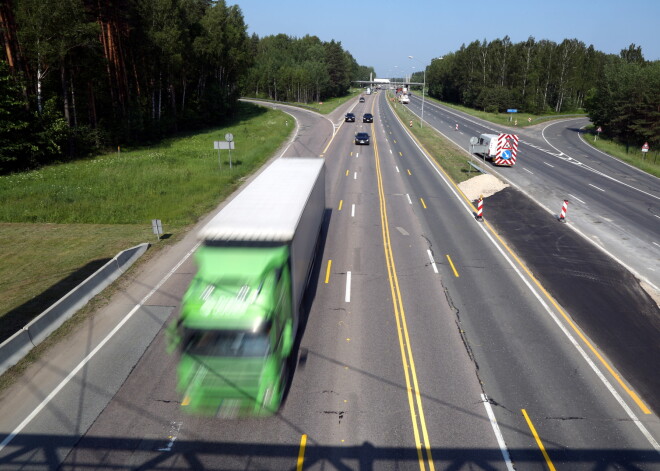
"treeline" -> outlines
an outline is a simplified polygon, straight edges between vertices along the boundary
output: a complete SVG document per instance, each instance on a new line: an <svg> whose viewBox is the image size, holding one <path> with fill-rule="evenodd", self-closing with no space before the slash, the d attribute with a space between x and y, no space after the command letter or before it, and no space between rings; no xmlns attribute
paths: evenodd
<svg viewBox="0 0 660 471"><path fill-rule="evenodd" d="M585 101L585 108L592 122L603 129L603 134L613 138L627 146L635 146L637 151L643 143L648 142L651 148L657 151L660 147L660 61L647 62L643 58L640 48L633 45L626 50L622 50L620 56L609 56L606 61L595 87L590 90Z"/></svg>
<svg viewBox="0 0 660 471"><path fill-rule="evenodd" d="M582 107L588 90L594 86L602 68L606 55L576 39L568 39L559 44L548 40L537 41L531 36L527 41L514 44L507 35L502 39L475 41L455 52L433 61L426 72L430 95L440 99L487 111L504 111L508 108L515 108L538 114L553 111L557 113Z"/></svg>
<svg viewBox="0 0 660 471"><path fill-rule="evenodd" d="M255 64L248 73L243 84L243 91L247 96L262 97L276 100L302 102L321 101L327 98L346 95L350 86L351 80L368 80L374 71L372 67L360 66L348 51L343 49L339 41L322 42L318 37L308 35L300 39L280 34L261 38L252 38L252 45L255 56Z"/></svg>
<svg viewBox="0 0 660 471"><path fill-rule="evenodd" d="M263 38L249 35L239 6L228 6L224 0L2 0L0 4L0 40L4 53L0 58L0 174L90 155L105 147L148 142L181 130L196 129L216 124L234 113L242 92L284 100L309 101L345 94L351 81L366 74L339 42L324 43L314 36L296 39L281 35Z"/></svg>
<svg viewBox="0 0 660 471"><path fill-rule="evenodd" d="M537 114L587 111L594 124L601 125L608 134L625 142L645 140L657 142L659 135L660 89L658 71L658 61L648 62L643 59L641 48L633 44L616 56L600 52L576 39L567 39L558 44L548 40L536 41L532 36L523 42L512 43L509 36L491 41L475 41L457 51L433 60L426 70L426 79L429 95L438 99L491 112L504 112L510 108ZM422 77L419 71L413 79L420 82Z"/></svg>
<svg viewBox="0 0 660 471"><path fill-rule="evenodd" d="M210 124L232 112L240 94L238 82L252 64L246 27L241 10L236 6L227 6L224 1L192 0L6 0L0 4L0 27L6 65L0 66L0 82L3 88L0 109L0 171L5 172L38 166L52 161L78 157L108 144L143 142L178 130Z"/></svg>

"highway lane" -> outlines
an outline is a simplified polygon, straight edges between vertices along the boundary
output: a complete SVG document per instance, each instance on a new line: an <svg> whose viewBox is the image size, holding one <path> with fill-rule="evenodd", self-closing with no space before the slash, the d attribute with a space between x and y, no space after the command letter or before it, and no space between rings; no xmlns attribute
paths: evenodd
<svg viewBox="0 0 660 471"><path fill-rule="evenodd" d="M583 119L574 119L527 130L523 144L529 152L514 168L498 168L484 162L484 168L521 188L524 193L508 189L485 200L486 213L499 232L512 243L533 272L543 281L544 285L609 357L656 412L660 411L660 378L657 374L660 363L660 310L649 294L657 291L634 278L617 264L623 258L625 266L650 267L650 273L654 275L656 260L653 255L657 234L648 234L649 227L654 232L657 218L651 216L654 192L644 192L645 188L653 189L657 179L590 148L576 134L577 125L570 123L584 123ZM557 211L541 211L543 199L550 195L558 199L566 182L573 184L569 207L569 224L555 225ZM467 129L478 122L467 115L458 127L468 132L446 133L450 137L467 142L471 133L484 131ZM592 201L582 196L578 202L577 223L572 223L577 191L596 193L597 202L606 206L600 211ZM432 113L452 123L460 114L440 106L431 106ZM560 142L566 142L568 156L555 149ZM630 194L611 199L611 195L628 188ZM576 226L588 222L588 237ZM643 203L649 209L645 216L639 209ZM585 214L579 203L586 204L591 212ZM606 255L600 250L606 241L609 245ZM602 177L595 188L593 174ZM625 216L603 216L617 211ZM631 235L633 228L642 228L638 234ZM633 209L628 213L627 208L632 200ZM607 197L603 197L603 188L608 188ZM623 186L622 180L636 185ZM533 143L535 139L543 141L543 145ZM646 201L633 200L641 195ZM650 243L641 240L650 236ZM585 245L581 239L593 242ZM610 259L611 252L619 253Z"/></svg>
<svg viewBox="0 0 660 471"><path fill-rule="evenodd" d="M521 455L528 445L524 440L525 420L514 413L526 404L539 410L544 434L554 448L550 455L571 469L588 468L595 462L608 459L597 450L611 450L611 456L617 456L624 461L635 456L648 466L648 458L654 464L658 456L645 455L649 445L634 426L622 432L616 424L611 430L609 420L625 420L626 413L608 394L605 387L559 332L555 321L539 307L539 300L531 299L515 290L516 280L512 270L498 265L497 256L485 248L491 244L486 240L471 243L468 229L462 229L459 224L464 217L451 211L453 206L445 204L440 196L437 178L431 177L428 161L406 160L411 169L411 182L418 182L420 187L409 193L426 195L427 206L425 219L429 222L429 243L438 251L450 253L454 262L442 264L440 271L443 287L451 298L458 319L474 357L485 392L498 404L495 409L507 443L511 448L514 462L522 463ZM410 141L398 134L403 128L396 122L392 126L391 139L402 145ZM416 149L410 145L394 150L405 156L415 155ZM592 391L600 389L602 394L593 395ZM454 264L461 276L454 274ZM605 438L617 436L615 441Z"/></svg>
<svg viewBox="0 0 660 471"><path fill-rule="evenodd" d="M639 278L652 285L660 293L660 246L658 242L660 227L660 184L658 179L617 161L580 142L576 131L584 119L542 124L523 129L513 127L505 128L464 114L426 100L424 112L426 121L464 149L469 149L469 137L488 132L516 132L521 138L517 164L512 168L499 168L485 162L488 171L513 184L552 214L558 214L564 199L569 199L568 224L632 271ZM414 96L410 106L418 115L421 111L421 98Z"/></svg>
<svg viewBox="0 0 660 471"><path fill-rule="evenodd" d="M147 353L112 403L91 428L66 466L85 463L105 464L146 463L168 467L184 459L210 468L291 469L297 453L295 449L304 433L306 437L305 469L336 467L390 469L420 469L420 462L429 465L428 449L439 451L437 462L490 463L493 469L505 469L480 397L478 383L451 316L444 316L449 324L437 329L422 329L427 338L417 337L414 344L445 357L455 358L442 369L428 359L422 363L432 372L423 371L426 382L435 383L432 394L412 398L412 409L421 415L421 401L434 421L423 424L412 415L396 320L392 310L392 293L383 257L379 190L375 167L375 146L355 147L352 141L354 129L366 127L359 123L341 130L335 141L337 147L326 154L329 175L340 175L328 188L328 206L332 208L322 258L309 297L313 300L301 344L301 360L283 411L274 419L221 422L182 415L168 391L172 391L174 362L162 363L162 355ZM132 447L142 438L168 434L171 426L177 433L171 452L154 453L154 437L147 448L99 450L93 446L99 442L98 437L125 438ZM445 295L432 292L418 305L441 306ZM124 405L132 398L139 401L138 409L145 412L137 416ZM207 452L209 442L218 444L215 455ZM438 331L448 340L435 347ZM405 227L413 227L415 219L411 213ZM152 350L163 349L158 337ZM408 365L412 366L412 357L404 353ZM423 264L427 253L419 252ZM425 317L416 322L427 323Z"/></svg>
<svg viewBox="0 0 660 471"><path fill-rule="evenodd" d="M334 117L337 134L329 147L328 126L315 143L299 142L304 150L325 153L328 168L327 223L322 254L308 297L309 317L300 345L300 359L284 409L276 418L246 421L220 421L183 415L173 390L175 357L165 355L162 331L157 335L124 384L67 458L61 469L132 467L179 469L292 469L301 450L306 469L419 469L430 464L429 447L436 467L507 469L481 397L481 381L490 397L512 454L521 469L542 469L545 461L519 408L525 407L549 449L550 456L571 469L591 469L596 460L639 464L642 469L650 469L647 449L628 417L609 412L613 401L558 334L556 326L539 309L536 300L499 256L493 256L470 214L440 181L381 104L370 99L354 108L358 117L373 105L379 118L374 126L342 124ZM66 454L66 436L52 434L52 445L32 446L30 434L0 457L2 466L22 464ZM145 305L150 309L176 305L194 269L188 259ZM373 146L354 146L351 139L355 128L373 128L377 139ZM419 382L411 396L406 380L413 369ZM458 279L443 252L451 254L461 275ZM578 409L588 418L568 417ZM434 272L427 250L436 260ZM409 335L401 341L402 325ZM300 445L303 434L307 441L303 451ZM500 277L502 285L491 283ZM501 313L515 313L508 319ZM83 404L71 411L83 411Z"/></svg>

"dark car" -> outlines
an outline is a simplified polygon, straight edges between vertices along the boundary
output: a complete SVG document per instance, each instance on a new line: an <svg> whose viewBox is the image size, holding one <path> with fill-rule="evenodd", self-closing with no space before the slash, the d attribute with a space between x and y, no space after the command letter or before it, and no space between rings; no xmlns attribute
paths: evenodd
<svg viewBox="0 0 660 471"><path fill-rule="evenodd" d="M355 145L360 144L369 145L369 134L365 132L359 132L355 134Z"/></svg>
<svg viewBox="0 0 660 471"><path fill-rule="evenodd" d="M352 113L347 113L345 116L345 121L348 122L355 122L356 118L354 114Z"/></svg>
<svg viewBox="0 0 660 471"><path fill-rule="evenodd" d="M364 103L365 102L365 98L364 97L360 97L359 100L360 103Z"/></svg>
<svg viewBox="0 0 660 471"><path fill-rule="evenodd" d="M373 123L373 115L369 113L365 113L363 116L363 122L366 123Z"/></svg>

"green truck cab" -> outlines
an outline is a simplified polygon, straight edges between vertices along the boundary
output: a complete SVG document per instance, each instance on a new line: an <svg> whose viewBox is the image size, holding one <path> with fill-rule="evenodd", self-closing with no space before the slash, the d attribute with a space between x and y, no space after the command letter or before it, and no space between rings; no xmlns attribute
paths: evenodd
<svg viewBox="0 0 660 471"><path fill-rule="evenodd" d="M272 415L278 411L290 377L291 356L298 328L300 307L313 263L325 207L325 173L322 159L294 158L280 158L266 169L200 231L202 242L194 255L198 270L182 300L180 314L171 343L177 345L180 357L177 369L177 388L182 397L182 408L192 413L229 417Z"/></svg>

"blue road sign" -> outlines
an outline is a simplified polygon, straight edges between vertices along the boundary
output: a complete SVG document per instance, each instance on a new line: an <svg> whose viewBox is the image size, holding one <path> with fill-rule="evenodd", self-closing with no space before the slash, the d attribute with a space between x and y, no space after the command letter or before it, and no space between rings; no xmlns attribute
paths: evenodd
<svg viewBox="0 0 660 471"><path fill-rule="evenodd" d="M517 113L517 109L507 109L507 112L510 113Z"/></svg>

